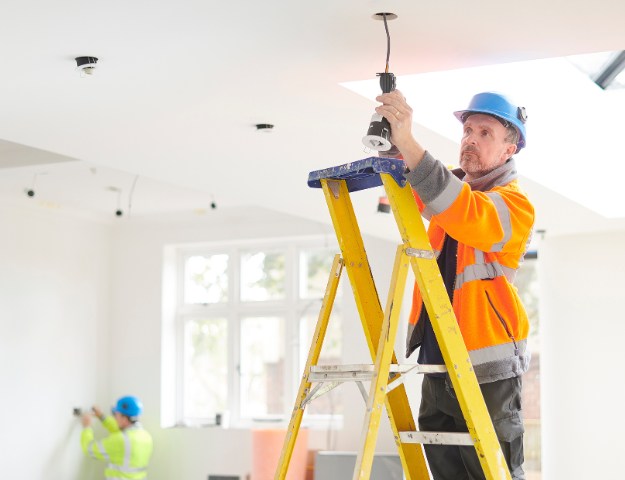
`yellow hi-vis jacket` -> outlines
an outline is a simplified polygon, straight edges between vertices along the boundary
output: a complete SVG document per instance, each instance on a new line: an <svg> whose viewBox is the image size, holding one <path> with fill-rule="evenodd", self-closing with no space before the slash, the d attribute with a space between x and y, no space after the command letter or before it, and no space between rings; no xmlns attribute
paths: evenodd
<svg viewBox="0 0 625 480"><path fill-rule="evenodd" d="M109 415L102 420L102 424L110 433L107 437L99 441L95 441L93 429L89 427L83 429L81 437L81 445L85 454L108 463L105 472L106 479L130 479L137 480L146 478L148 465L153 449L153 443L150 434L142 428L140 424L136 423L122 430L118 426L113 416Z"/></svg>
<svg viewBox="0 0 625 480"><path fill-rule="evenodd" d="M429 219L428 234L433 250L439 256L447 234L458 242L455 280L453 287L452 305L479 383L485 383L521 375L529 366L530 355L526 345L530 323L513 282L517 270L522 262L531 238L535 215L533 206L518 186L514 158L483 177L466 183L459 178L465 174L460 170L451 171L427 153L416 169L405 174L414 191L422 215ZM411 354L422 342L424 325L419 324L423 301L419 287L415 285L407 338L407 355Z"/></svg>

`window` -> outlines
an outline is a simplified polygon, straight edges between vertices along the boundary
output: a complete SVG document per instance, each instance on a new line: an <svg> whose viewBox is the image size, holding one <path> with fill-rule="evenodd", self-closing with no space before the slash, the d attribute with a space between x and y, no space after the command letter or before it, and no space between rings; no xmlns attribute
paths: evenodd
<svg viewBox="0 0 625 480"><path fill-rule="evenodd" d="M523 417L525 429L524 444L525 463L524 468L527 474L536 479L540 478L541 466L541 427L540 404L540 356L539 301L539 287L537 271L537 253L529 251L526 257L525 262L519 270L515 281L530 321L530 334L528 340L528 345L532 352L532 356L529 369L523 376Z"/></svg>
<svg viewBox="0 0 625 480"><path fill-rule="evenodd" d="M257 421L288 421L299 386L337 247L327 247L322 239L307 239L289 241L233 245L213 245L202 248L177 247L173 256L177 271L175 284L176 298L172 310L173 322L172 335L176 337L175 357L175 422L179 425L208 425L216 423L218 417L240 427L250 426ZM340 363L342 348L340 303L341 292L339 288L324 342L319 363ZM342 411L339 398L330 393L306 407L306 420L312 425L336 420Z"/></svg>

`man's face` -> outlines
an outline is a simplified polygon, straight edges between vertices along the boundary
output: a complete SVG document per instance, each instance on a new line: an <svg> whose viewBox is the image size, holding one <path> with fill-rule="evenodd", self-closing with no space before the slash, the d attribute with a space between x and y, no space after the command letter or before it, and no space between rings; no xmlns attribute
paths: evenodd
<svg viewBox="0 0 625 480"><path fill-rule="evenodd" d="M114 417L120 429L122 429L122 430L127 427L130 423L129 418L124 415L116 411L115 413L114 411Z"/></svg>
<svg viewBox="0 0 625 480"><path fill-rule="evenodd" d="M460 166L467 175L467 180L475 179L485 175L507 161L516 151L516 145L506 142L507 130L502 123L492 116L483 114L473 114L468 117L463 125L463 134L460 153Z"/></svg>

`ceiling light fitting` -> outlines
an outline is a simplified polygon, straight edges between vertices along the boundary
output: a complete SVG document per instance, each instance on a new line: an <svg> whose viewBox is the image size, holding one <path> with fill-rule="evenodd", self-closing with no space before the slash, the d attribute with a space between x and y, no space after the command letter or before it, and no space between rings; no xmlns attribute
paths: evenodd
<svg viewBox="0 0 625 480"><path fill-rule="evenodd" d="M49 172L38 172L40 173L35 173L33 176L32 184L31 188L26 188L24 191L28 197L34 197L35 195L36 188L37 178L39 175L45 175Z"/></svg>
<svg viewBox="0 0 625 480"><path fill-rule="evenodd" d="M262 123L260 124L256 124L255 126L257 130L257 131L261 131L267 133L272 132L274 127L274 125L272 124Z"/></svg>
<svg viewBox="0 0 625 480"><path fill-rule="evenodd" d="M387 21L389 21L398 18L396 14L388 12L380 12L375 14L371 17L375 20L384 21L385 17Z"/></svg>
<svg viewBox="0 0 625 480"><path fill-rule="evenodd" d="M77 68L80 72L82 76L88 75L92 75L96 67L98 61L98 57L88 56L81 56L74 58L77 64Z"/></svg>
<svg viewBox="0 0 625 480"><path fill-rule="evenodd" d="M391 134L391 128L387 119L375 112L371 118L367 133L363 138L362 141L365 146L373 150L380 151L387 151L391 149L392 145L390 140ZM377 20L383 20L387 38L387 44L386 65L384 73L379 73L375 74L380 78L380 85L383 93L388 93L395 90L395 78L394 74L389 72L390 42L390 36L387 21L397 18L396 14L382 12L374 15L373 18Z"/></svg>
<svg viewBox="0 0 625 480"><path fill-rule="evenodd" d="M119 188L115 186L107 186L106 190L117 193L117 207L115 211L115 216L119 217L123 216L123 211L121 208L121 198L122 190Z"/></svg>

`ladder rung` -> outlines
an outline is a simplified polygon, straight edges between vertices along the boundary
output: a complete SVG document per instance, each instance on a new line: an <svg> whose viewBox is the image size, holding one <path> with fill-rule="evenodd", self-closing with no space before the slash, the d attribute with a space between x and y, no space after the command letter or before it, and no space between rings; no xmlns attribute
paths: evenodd
<svg viewBox="0 0 625 480"><path fill-rule="evenodd" d="M456 445L473 446L474 442L469 433L436 432L426 432L417 431L413 432L399 432L401 443L408 443L431 444L450 445Z"/></svg>
<svg viewBox="0 0 625 480"><path fill-rule="evenodd" d="M317 381L358 381L373 379L375 366L371 364L354 364L352 365L325 365L311 366L308 378L310 382ZM447 371L445 365L430 365L408 364L404 365L390 364L390 374L425 373L443 373Z"/></svg>

